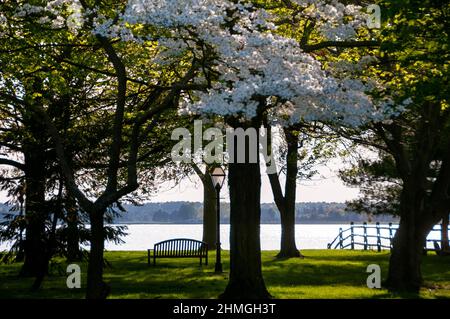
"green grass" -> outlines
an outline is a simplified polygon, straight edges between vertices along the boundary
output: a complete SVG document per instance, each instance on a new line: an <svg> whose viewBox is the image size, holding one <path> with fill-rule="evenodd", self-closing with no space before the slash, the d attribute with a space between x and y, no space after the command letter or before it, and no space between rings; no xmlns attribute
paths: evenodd
<svg viewBox="0 0 450 319"><path fill-rule="evenodd" d="M270 293L276 298L434 298L450 298L450 258L431 255L424 258L422 269L427 288L423 288L419 295L409 294L394 295L383 289L370 289L366 287L366 267L370 264L380 264L383 280L387 274L389 252L382 252L339 250L303 250L306 259L297 258L284 260L275 259L275 251L263 251L263 274ZM223 264L225 272L218 275L214 273L214 253L210 253L210 265L200 267L197 259L165 259L157 260L157 267L147 267L146 252L128 252L106 252L105 257L112 266L105 269L104 279L112 286L111 298L216 298L224 289L228 280L229 258L228 252L223 252ZM50 276L45 279L42 290L33 293L29 289L33 280L16 277L21 264L0 265L0 298L83 298L86 277L85 272L87 268L85 263L81 264L82 272L82 289L70 289L66 287L65 263L61 262L59 273L55 266Z"/></svg>

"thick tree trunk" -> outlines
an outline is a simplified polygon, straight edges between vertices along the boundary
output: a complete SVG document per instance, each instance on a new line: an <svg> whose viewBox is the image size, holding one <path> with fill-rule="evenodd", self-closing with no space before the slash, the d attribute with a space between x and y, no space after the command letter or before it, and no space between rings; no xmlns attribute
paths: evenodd
<svg viewBox="0 0 450 319"><path fill-rule="evenodd" d="M89 299L105 299L109 293L109 287L103 280L103 270L104 236L104 228L103 211L94 211L89 213L90 217L91 229L90 250L88 268L86 298Z"/></svg>
<svg viewBox="0 0 450 319"><path fill-rule="evenodd" d="M421 264L426 238L434 224L432 220L425 220L426 216L432 215L419 210L420 204L420 196L414 196L414 194L419 194L412 189L404 187L401 197L400 211L401 217L399 227L393 240L393 246L390 259L388 277L385 284L388 289L395 291L405 291L418 292L422 284Z"/></svg>
<svg viewBox="0 0 450 319"><path fill-rule="evenodd" d="M208 172L206 171L202 180L204 192L203 205L203 241L208 244L208 249L212 250L216 249L216 222L217 218L216 207L216 193L215 189Z"/></svg>
<svg viewBox="0 0 450 319"><path fill-rule="evenodd" d="M53 207L53 218L51 228L48 236L48 240L46 244L45 257L45 267L41 269L40 273L36 277L34 282L32 286L32 290L39 290L45 277L48 273L48 268L50 261L54 255L56 250L57 242L56 234L57 226L59 218L62 214L61 194L62 190L62 185L61 183L59 194L58 207Z"/></svg>
<svg viewBox="0 0 450 319"><path fill-rule="evenodd" d="M295 209L288 212L288 211L280 212L281 218L281 246L280 251L277 255L278 258L303 257L298 249L297 250L295 239Z"/></svg>
<svg viewBox="0 0 450 319"><path fill-rule="evenodd" d="M20 276L29 277L34 277L39 276L47 270L46 259L46 243L45 222L47 214L45 204L45 168L44 155L42 151L42 146L38 145L34 147L29 146L25 154L25 173L26 183L25 212L26 222L24 250L24 263L20 271Z"/></svg>
<svg viewBox="0 0 450 319"><path fill-rule="evenodd" d="M261 179L259 163L248 163L248 156L246 156L246 163L230 163L228 167L230 172L228 177L230 197L230 275L228 284L221 298L234 299L263 299L271 297L266 288L262 274L261 265L260 230L260 195ZM238 151L235 143L235 153L245 151L240 149Z"/></svg>
<svg viewBox="0 0 450 319"><path fill-rule="evenodd" d="M421 259L423 254L424 240L426 239L426 235L424 231L419 229L412 223L408 221L401 221L393 241L393 247L391 254L389 265L389 273L386 285L389 289L397 291L418 291L422 283L421 267Z"/></svg>
<svg viewBox="0 0 450 319"><path fill-rule="evenodd" d="M442 250L448 251L450 250L449 239L448 231L449 221L449 214L445 214L444 218L443 216L441 227L442 225L441 236L441 246Z"/></svg>

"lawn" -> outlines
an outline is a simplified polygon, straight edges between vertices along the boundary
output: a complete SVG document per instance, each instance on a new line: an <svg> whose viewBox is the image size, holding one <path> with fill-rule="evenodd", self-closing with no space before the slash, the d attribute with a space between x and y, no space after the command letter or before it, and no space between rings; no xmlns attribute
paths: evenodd
<svg viewBox="0 0 450 319"><path fill-rule="evenodd" d="M276 260L274 251L264 251L262 256L264 277L270 293L276 298L415 298L450 298L450 257L439 257L431 254L424 258L422 269L426 285L418 295L405 294L394 295L383 289L370 289L366 287L366 267L370 264L377 264L381 266L383 280L387 273L389 252L338 250L303 250L306 259L298 259ZM224 274L214 274L214 253L210 253L210 265L200 267L197 259L165 259L157 260L157 265L148 267L146 252L124 251L122 252L106 252L105 256L110 265L105 269L104 280L111 285L112 289L110 298L215 298L224 290L228 278L229 260L228 251L223 252ZM85 263L80 264L82 272L82 289L70 289L66 288L66 263L62 262L52 268L51 275L45 279L41 292L31 292L29 288L33 280L16 277L21 264L0 265L0 298L83 298L86 277L85 272L87 268Z"/></svg>

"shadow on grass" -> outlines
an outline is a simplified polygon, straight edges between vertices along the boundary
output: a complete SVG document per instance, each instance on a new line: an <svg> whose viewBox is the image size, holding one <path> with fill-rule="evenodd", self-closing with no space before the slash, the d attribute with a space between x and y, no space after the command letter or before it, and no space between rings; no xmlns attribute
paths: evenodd
<svg viewBox="0 0 450 319"><path fill-rule="evenodd" d="M404 299L422 299L422 298L419 293L403 292L387 292L389 293L380 294L370 297L370 299L385 299L389 298Z"/></svg>
<svg viewBox="0 0 450 319"><path fill-rule="evenodd" d="M304 251L305 258L290 258L290 259L274 257L264 261L264 275L267 282L274 285L281 286L304 285L320 286L341 284L340 285L360 286L365 284L367 276L366 269L369 264L376 264L381 265L382 269L386 267L388 262L388 255L385 253L375 254L370 252L366 253L362 253L346 252L342 253L338 252L330 252L334 255L318 255Z"/></svg>
<svg viewBox="0 0 450 319"><path fill-rule="evenodd" d="M307 298L322 291L330 291L332 296L336 296L335 289L345 292L349 289L355 291L345 294L352 298L420 298L419 294L403 293L393 293L381 291L360 294L366 288L366 269L369 264L379 264L382 269L382 276L386 276L389 256L385 251L381 253L354 251L306 251L301 251L307 258L275 258L276 252L263 252L262 257L264 277L269 290L274 289L277 298ZM224 291L228 281L229 261L229 253L225 251L222 253L224 273L218 275L214 271L214 254L210 254L210 264L200 267L197 259L160 259L155 266L148 266L146 252L107 252L105 256L113 267L104 269L104 279L112 286L112 298L215 298ZM66 288L66 277L55 275L46 278L43 290L33 294L29 290L33 279L18 278L17 275L20 264L6 266L0 265L0 298L84 298L84 289L70 290ZM437 256L424 257L423 271L425 279L435 284L439 282L440 288L431 292L433 298L446 298L445 287L450 287L450 265ZM86 273L82 272L82 287L85 287ZM86 263L79 264L84 272L87 268ZM327 298L326 292L321 297ZM306 286L310 290L301 289ZM64 268L66 263L61 262Z"/></svg>

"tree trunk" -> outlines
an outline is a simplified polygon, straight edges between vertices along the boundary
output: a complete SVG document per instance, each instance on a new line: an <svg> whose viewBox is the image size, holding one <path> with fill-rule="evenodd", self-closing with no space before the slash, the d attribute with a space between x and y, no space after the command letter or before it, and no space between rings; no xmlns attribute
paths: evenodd
<svg viewBox="0 0 450 319"><path fill-rule="evenodd" d="M405 291L418 292L422 284L421 263L426 237L431 230L434 224L432 221L426 220L424 218L431 215L420 211L420 196L416 196L419 192L415 191L409 187L404 187L401 197L400 208L400 223L393 240L393 246L389 263L389 271L387 280L385 284L388 289L395 291Z"/></svg>
<svg viewBox="0 0 450 319"><path fill-rule="evenodd" d="M78 225L78 212L76 203L75 199L69 196L66 200L67 224L67 261L70 262L81 261L82 257L80 246L79 247L80 239Z"/></svg>
<svg viewBox="0 0 450 319"><path fill-rule="evenodd" d="M20 271L20 276L29 277L35 277L40 275L47 270L46 259L46 245L45 222L47 213L45 206L45 164L43 151L40 145L27 146L27 150L24 152L25 162L26 194L25 203L25 212L26 222L24 252L24 263Z"/></svg>
<svg viewBox="0 0 450 319"><path fill-rule="evenodd" d="M48 268L50 261L54 255L56 250L57 242L56 233L59 216L63 215L62 214L62 205L61 198L62 188L62 184L60 184L60 188L58 198L58 205L52 209L53 211L53 218L50 233L49 232L45 253L45 268L41 269L40 273L36 277L34 282L32 286L32 290L36 291L40 288L45 277L48 273Z"/></svg>
<svg viewBox="0 0 450 319"><path fill-rule="evenodd" d="M281 242L280 251L277 255L278 258L303 257L299 250L297 249L295 239L295 214L296 192L296 185L298 169L298 137L288 128L283 129L288 146L286 160L286 179L284 191L284 196L283 194L278 174L276 171L273 173L268 175L275 202L280 213L281 227ZM271 155L271 128L268 126L268 141Z"/></svg>
<svg viewBox="0 0 450 319"><path fill-rule="evenodd" d="M203 241L208 244L208 249L212 250L216 249L216 222L217 218L216 207L216 192L207 169L202 180L204 192L203 205Z"/></svg>
<svg viewBox="0 0 450 319"><path fill-rule="evenodd" d="M295 237L295 214L296 192L296 186L298 170L298 136L293 131L285 127L284 132L287 144L286 169L286 177L284 199L284 209L280 210L281 224L282 231L281 234L281 248L277 257L281 258L298 257L303 257L296 246Z"/></svg>
<svg viewBox="0 0 450 319"><path fill-rule="evenodd" d="M441 228L442 226L441 235L441 246L442 250L448 251L450 250L448 230L449 222L449 214L445 214L442 220Z"/></svg>
<svg viewBox="0 0 450 319"><path fill-rule="evenodd" d="M389 273L386 285L389 289L400 291L404 290L409 291L418 291L422 283L422 279L420 267L423 245L423 238L414 238L416 233L415 226L409 222L401 221L399 227L393 240L393 246L389 263Z"/></svg>
<svg viewBox="0 0 450 319"><path fill-rule="evenodd" d="M109 287L103 280L103 270L104 236L104 226L103 215L104 211L99 211L97 210L89 213L90 219L91 229L90 250L88 268L86 298L89 299L105 299L109 293Z"/></svg>
<svg viewBox="0 0 450 319"><path fill-rule="evenodd" d="M260 195L261 179L259 163L248 163L248 156L246 156L246 163L230 163L228 167L230 172L228 177L230 197L230 275L228 284L224 292L220 297L230 299L265 299L271 297L266 288L262 274L261 265L260 230ZM236 142L234 155L239 151L245 151L237 148ZM246 154L249 148L247 144Z"/></svg>
<svg viewBox="0 0 450 319"><path fill-rule="evenodd" d="M277 255L278 258L303 257L299 250L297 249L295 239L295 209L288 211L280 212L281 220L281 246L280 251Z"/></svg>

